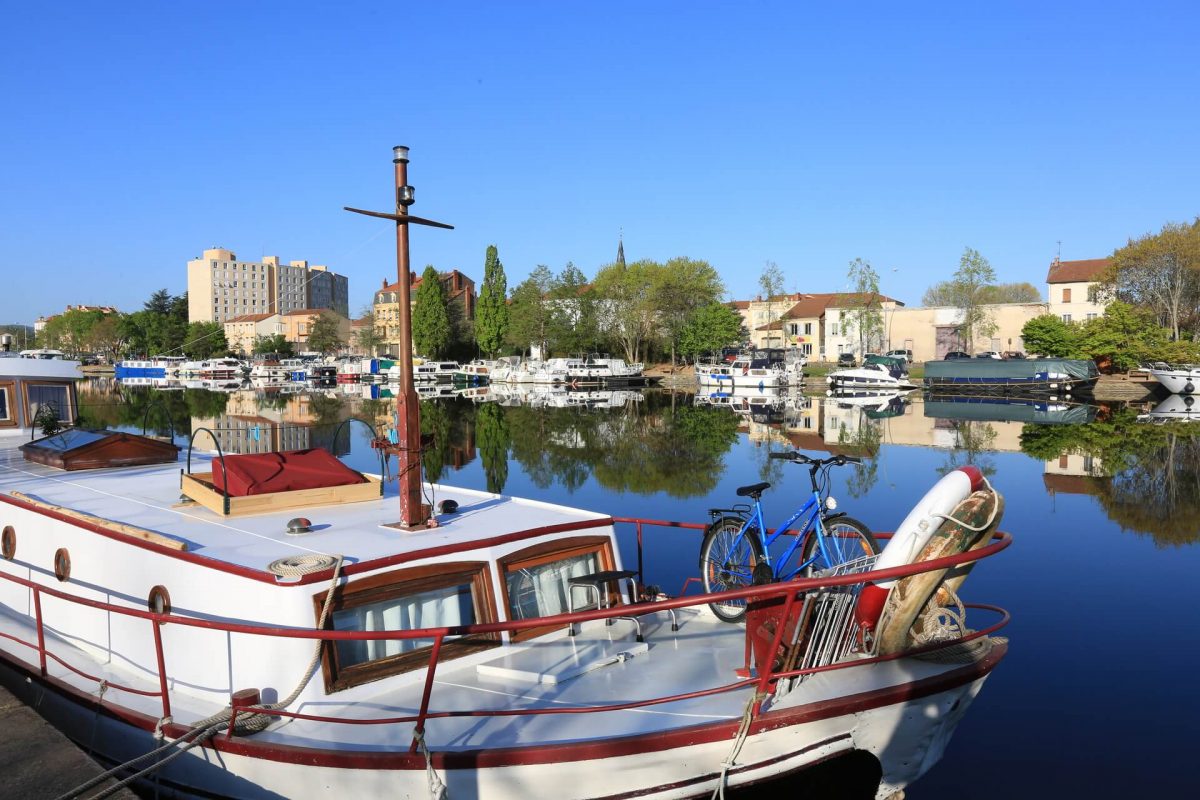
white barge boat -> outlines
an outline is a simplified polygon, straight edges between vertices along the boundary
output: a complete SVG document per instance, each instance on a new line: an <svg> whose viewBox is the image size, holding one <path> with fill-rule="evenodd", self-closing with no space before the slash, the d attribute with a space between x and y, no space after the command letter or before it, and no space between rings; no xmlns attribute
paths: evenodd
<svg viewBox="0 0 1200 800"><path fill-rule="evenodd" d="M326 488L241 496L226 515L218 503L181 505L178 463L66 473L20 459L16 447L0 447L0 514L4 525L0 583L0 677L19 695L105 762L128 762L167 743L167 751L196 745L157 770L154 783L163 794L239 797L325 797L330 790L369 796L383 786L400 796L431 798L442 783L452 798L694 797L779 776L852 750L872 752L883 766L879 798L901 789L930 767L1007 645L988 635L1004 622L915 651L881 655L855 645L862 636L844 625L857 587L885 572L825 577L739 590L799 626L771 625L769 616L742 624L723 623L707 609L712 594L658 601L643 596L641 574L622 563L615 526L622 520L552 504L426 484L430 496L458 503L457 513L437 515L437 526L409 534L392 528L397 498L369 476L354 498ZM201 459L190 455L184 491L209 491L213 471L234 473L232 456ZM898 568L910 572L989 556L1009 541L1000 533L990 545L952 559ZM808 661L813 643L829 640L829 658ZM812 611L831 602L843 604L834 617Z"/></svg>

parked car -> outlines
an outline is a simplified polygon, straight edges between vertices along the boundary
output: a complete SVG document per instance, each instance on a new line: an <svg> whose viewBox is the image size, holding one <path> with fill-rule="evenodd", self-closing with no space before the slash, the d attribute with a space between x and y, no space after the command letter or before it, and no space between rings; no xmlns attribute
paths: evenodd
<svg viewBox="0 0 1200 800"><path fill-rule="evenodd" d="M1027 357L1022 351L1003 351L1002 358L1010 360L1023 360Z"/></svg>
<svg viewBox="0 0 1200 800"><path fill-rule="evenodd" d="M853 353L848 352L844 352L839 354L837 363L838 367L854 367L858 364Z"/></svg>
<svg viewBox="0 0 1200 800"><path fill-rule="evenodd" d="M886 355L890 357L904 358L909 365L913 362L912 349L895 349L887 352Z"/></svg>
<svg viewBox="0 0 1200 800"><path fill-rule="evenodd" d="M1002 360L1002 357L998 351L984 351L976 354L975 358L980 359L987 359Z"/></svg>
<svg viewBox="0 0 1200 800"><path fill-rule="evenodd" d="M970 359L971 357L968 353L961 351L949 351L944 355L944 360L965 359Z"/></svg>

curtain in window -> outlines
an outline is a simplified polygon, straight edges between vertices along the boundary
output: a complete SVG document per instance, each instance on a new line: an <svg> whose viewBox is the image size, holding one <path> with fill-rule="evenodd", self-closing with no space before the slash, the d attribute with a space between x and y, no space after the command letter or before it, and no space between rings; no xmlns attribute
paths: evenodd
<svg viewBox="0 0 1200 800"><path fill-rule="evenodd" d="M333 628L340 631L392 631L474 624L475 618L470 584L460 584L334 612ZM343 667L409 652L432 645L433 639L394 640L341 641L337 643L340 667Z"/></svg>
<svg viewBox="0 0 1200 800"><path fill-rule="evenodd" d="M58 420L67 420L69 413L67 398L67 388L63 386L30 385L28 389L31 416L35 416L42 405L50 405L56 410Z"/></svg>
<svg viewBox="0 0 1200 800"><path fill-rule="evenodd" d="M569 579L599 571L596 553L591 553L527 568L515 568L506 575L511 619L525 619L564 613L569 610ZM580 604L584 601L582 590L577 590Z"/></svg>

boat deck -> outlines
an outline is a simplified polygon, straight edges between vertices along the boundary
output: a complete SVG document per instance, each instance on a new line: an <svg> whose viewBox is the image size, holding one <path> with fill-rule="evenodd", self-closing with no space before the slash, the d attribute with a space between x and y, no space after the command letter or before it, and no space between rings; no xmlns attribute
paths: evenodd
<svg viewBox="0 0 1200 800"><path fill-rule="evenodd" d="M0 493L18 492L46 503L143 528L187 543L189 551L235 566L258 570L275 559L306 554L344 554L347 563L357 563L461 542L485 529L493 537L541 527L607 519L605 515L534 501L439 485L425 485L426 500L455 499L460 510L452 515L438 515L438 528L403 534L387 526L400 518L396 483L384 483L384 496L376 500L327 506L315 506L247 516L225 517L196 504L180 502L180 463L68 473L24 460L17 447L24 439L0 442ZM313 531L300 537L286 534L287 521L298 516L310 518ZM193 456L192 472L211 471L211 458Z"/></svg>

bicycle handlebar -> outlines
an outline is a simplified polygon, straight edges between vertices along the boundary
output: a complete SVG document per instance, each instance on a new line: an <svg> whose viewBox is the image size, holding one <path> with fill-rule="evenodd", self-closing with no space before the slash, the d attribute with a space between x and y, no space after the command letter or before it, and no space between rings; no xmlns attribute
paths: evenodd
<svg viewBox="0 0 1200 800"><path fill-rule="evenodd" d="M833 465L840 466L850 463L855 464L860 464L864 461L859 457L843 455L837 455L824 459L813 459L797 451L789 451L785 452L774 452L767 454L770 459L786 460L801 464L809 464L817 466Z"/></svg>

